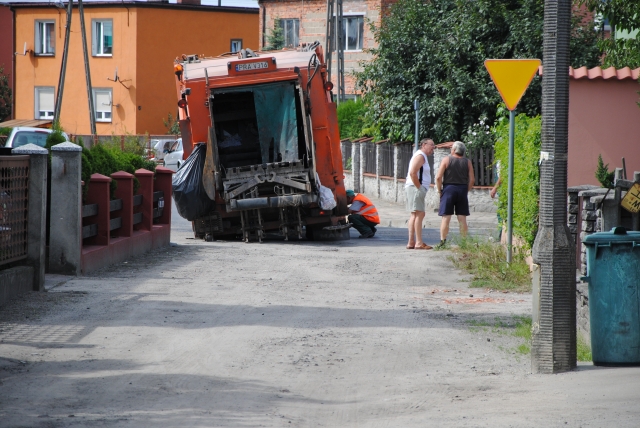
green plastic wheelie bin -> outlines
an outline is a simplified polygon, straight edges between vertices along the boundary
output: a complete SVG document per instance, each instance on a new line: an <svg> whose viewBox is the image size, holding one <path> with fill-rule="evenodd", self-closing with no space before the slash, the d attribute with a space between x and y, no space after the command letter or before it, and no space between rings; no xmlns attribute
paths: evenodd
<svg viewBox="0 0 640 428"><path fill-rule="evenodd" d="M590 323L592 357L594 365L613 366L640 365L640 232L628 232L622 227L615 227L609 232L600 232L587 236L583 242L587 249L587 276L582 278L588 282Z"/></svg>

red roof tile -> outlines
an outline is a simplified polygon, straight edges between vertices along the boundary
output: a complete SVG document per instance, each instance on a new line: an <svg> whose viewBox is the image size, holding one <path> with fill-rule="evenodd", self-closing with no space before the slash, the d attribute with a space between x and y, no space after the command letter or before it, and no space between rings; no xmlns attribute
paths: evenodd
<svg viewBox="0 0 640 428"><path fill-rule="evenodd" d="M588 70L586 66L574 69L570 66L569 71L570 77L577 80L585 78L591 80L600 78L605 80L612 79L622 80L629 79L637 80L640 75L640 68L633 69L633 70L628 67L617 69L611 67L604 69L601 67L595 67ZM539 66L538 75L543 75L543 67Z"/></svg>

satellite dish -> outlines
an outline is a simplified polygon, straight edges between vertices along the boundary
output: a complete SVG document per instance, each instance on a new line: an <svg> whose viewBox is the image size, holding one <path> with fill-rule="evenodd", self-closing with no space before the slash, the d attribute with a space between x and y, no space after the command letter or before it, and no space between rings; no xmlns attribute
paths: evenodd
<svg viewBox="0 0 640 428"><path fill-rule="evenodd" d="M23 47L23 54L21 55L26 56L27 48L27 43L25 40Z"/></svg>
<svg viewBox="0 0 640 428"><path fill-rule="evenodd" d="M118 68L116 65L115 69L114 78L114 82L117 81L118 81Z"/></svg>

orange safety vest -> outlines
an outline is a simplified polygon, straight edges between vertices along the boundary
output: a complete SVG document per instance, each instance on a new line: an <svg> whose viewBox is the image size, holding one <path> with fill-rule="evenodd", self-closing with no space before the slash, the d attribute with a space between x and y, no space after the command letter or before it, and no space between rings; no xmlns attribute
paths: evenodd
<svg viewBox="0 0 640 428"><path fill-rule="evenodd" d="M372 203L367 197L361 194L357 194L354 198L354 201L359 201L365 204L360 211L356 212L355 214L361 215L367 220L371 222L376 224L380 224L380 221L376 207Z"/></svg>

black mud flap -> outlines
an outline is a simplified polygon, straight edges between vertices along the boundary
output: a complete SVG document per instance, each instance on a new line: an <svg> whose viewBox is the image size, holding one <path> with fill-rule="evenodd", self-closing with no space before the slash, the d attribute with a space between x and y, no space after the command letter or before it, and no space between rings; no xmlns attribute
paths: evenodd
<svg viewBox="0 0 640 428"><path fill-rule="evenodd" d="M349 229L352 224L343 224L345 225L327 226L322 226L310 225L306 226L306 236L308 240L319 241L337 241L350 240L350 236Z"/></svg>

